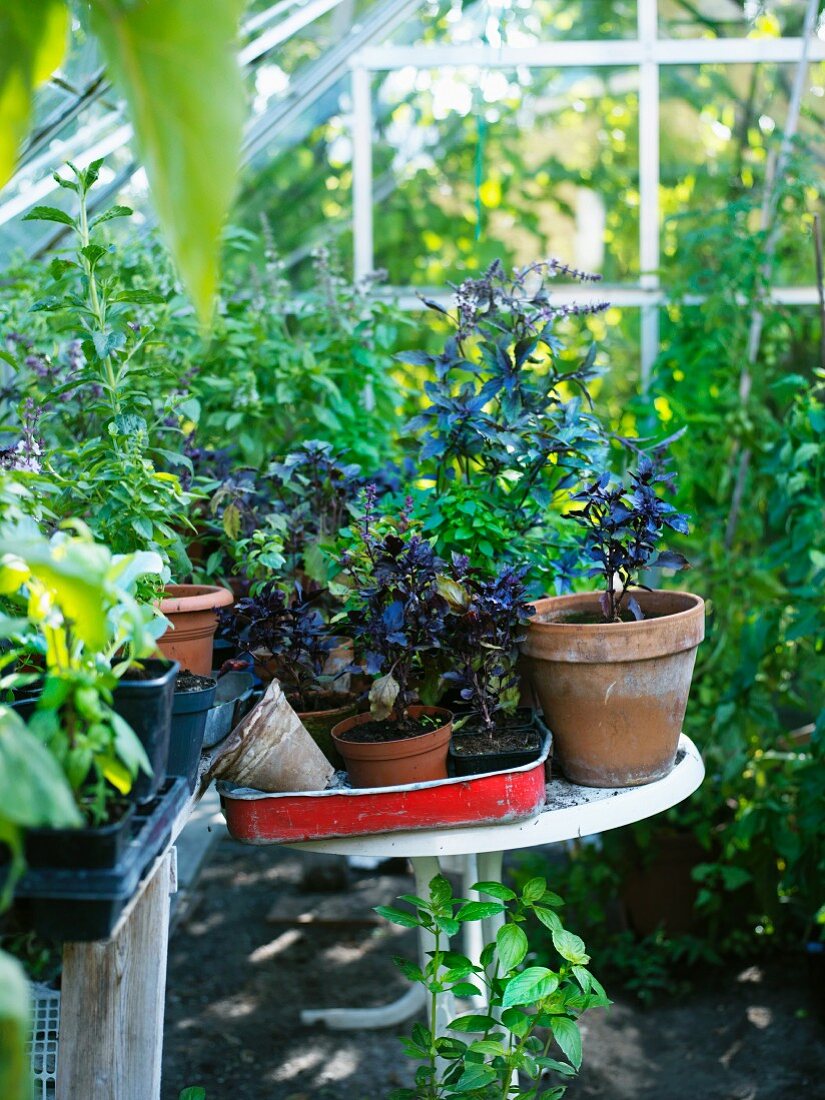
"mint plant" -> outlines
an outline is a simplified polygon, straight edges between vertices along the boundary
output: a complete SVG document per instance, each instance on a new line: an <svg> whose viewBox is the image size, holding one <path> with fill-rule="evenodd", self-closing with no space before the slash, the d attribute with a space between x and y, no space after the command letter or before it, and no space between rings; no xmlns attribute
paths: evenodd
<svg viewBox="0 0 825 1100"><path fill-rule="evenodd" d="M400 896L413 910L381 906L375 912L403 927L427 930L435 942L423 967L397 957L395 963L407 978L423 985L428 995L428 1022L414 1024L411 1037L401 1039L406 1055L421 1063L415 1074L415 1089L396 1089L388 1100L544 1100L558 1100L566 1090L564 1085L543 1086L546 1076L574 1078L582 1063L582 1042L577 1020L589 1009L611 1004L600 984L587 968L590 959L580 937L564 929L557 911L564 901L548 889L544 878L530 878L519 894L499 882L478 882L473 889L495 900L473 901L454 897L449 881L440 874L430 881L428 900L411 894ZM478 964L450 948L448 938L457 934L465 922L503 917L495 942L484 947ZM558 960L554 968L541 965L525 965L531 948L523 925L532 916L549 930ZM445 1035L437 1032L441 999L448 997L485 997L488 1009L459 1015L447 1024ZM529 1084L523 1088L519 1078L526 1078Z"/></svg>

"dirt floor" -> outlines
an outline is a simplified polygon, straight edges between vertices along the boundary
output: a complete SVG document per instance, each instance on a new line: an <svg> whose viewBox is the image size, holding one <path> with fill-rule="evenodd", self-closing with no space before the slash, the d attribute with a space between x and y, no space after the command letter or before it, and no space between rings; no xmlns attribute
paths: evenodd
<svg viewBox="0 0 825 1100"><path fill-rule="evenodd" d="M186 1085L203 1085L209 1100L385 1100L393 1088L411 1083L413 1064L402 1057L394 1028L367 1032L337 1032L300 1024L301 1008L381 1005L407 988L390 961L393 954L415 955L414 934L381 923L369 909L413 888L408 873L349 871L349 890L338 890L342 869L317 857L273 848L253 849L223 838L215 847L170 945L162 1100L175 1100ZM825 1100L825 1031L816 1019L809 980L798 960L785 960L766 967L744 965L704 980L702 991L648 1010L621 996L608 1012L593 1013L583 1021L586 1066L568 1091L567 1100Z"/></svg>

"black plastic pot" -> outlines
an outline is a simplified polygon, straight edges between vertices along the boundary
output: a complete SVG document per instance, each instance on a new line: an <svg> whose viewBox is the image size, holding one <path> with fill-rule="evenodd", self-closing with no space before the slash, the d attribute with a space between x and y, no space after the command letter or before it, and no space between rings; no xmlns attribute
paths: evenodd
<svg viewBox="0 0 825 1100"><path fill-rule="evenodd" d="M163 783L167 773L171 720L175 681L179 668L178 663L157 659L149 659L140 662L147 678L142 679L130 678L131 669L123 676L113 694L113 706L115 711L128 722L137 735L147 754L153 774L148 776L141 772L137 777L129 796L139 803L146 802L154 796Z"/></svg>
<svg viewBox="0 0 825 1100"><path fill-rule="evenodd" d="M530 763L540 757L547 730L540 718L531 711L520 712L524 719L522 728L532 736L533 744L522 750L512 750L497 752L456 752L454 745L463 739L465 744L472 743L472 733L465 734L460 730L454 734L450 744L448 761L451 774L455 776L463 776L483 774L490 772L508 771Z"/></svg>
<svg viewBox="0 0 825 1100"><path fill-rule="evenodd" d="M135 807L131 805L118 821L104 826L73 829L36 828L25 831L25 857L28 868L99 869L113 867L120 860L133 833Z"/></svg>
<svg viewBox="0 0 825 1100"><path fill-rule="evenodd" d="M60 941L89 942L108 938L147 871L169 844L173 825L188 801L189 795L184 779L167 780L158 796L129 816L125 846L112 867L92 869L86 864L69 868L61 852L59 866L29 867L15 889L15 906L24 921L40 936ZM67 830L51 830L53 850L56 854ZM76 830L78 836L100 830Z"/></svg>
<svg viewBox="0 0 825 1100"><path fill-rule="evenodd" d="M194 789L202 747L207 716L215 698L217 682L210 679L209 686L198 690L178 691L174 693L167 773L171 776L183 776L187 781L190 792Z"/></svg>

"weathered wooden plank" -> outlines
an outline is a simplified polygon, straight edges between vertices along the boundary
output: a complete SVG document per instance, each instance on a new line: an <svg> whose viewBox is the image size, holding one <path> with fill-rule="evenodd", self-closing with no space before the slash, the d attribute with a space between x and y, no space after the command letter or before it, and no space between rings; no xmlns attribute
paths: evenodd
<svg viewBox="0 0 825 1100"><path fill-rule="evenodd" d="M172 862L171 850L160 859L153 873L108 942L65 944L64 948L61 1014L56 1100L159 1100Z"/></svg>

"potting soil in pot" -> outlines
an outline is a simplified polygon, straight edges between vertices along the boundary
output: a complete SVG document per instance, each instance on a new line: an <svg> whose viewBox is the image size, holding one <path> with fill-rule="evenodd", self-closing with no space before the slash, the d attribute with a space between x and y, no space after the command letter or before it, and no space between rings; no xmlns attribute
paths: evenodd
<svg viewBox="0 0 825 1100"><path fill-rule="evenodd" d="M408 719L411 728L404 728L399 724L399 720L391 718L378 721L371 721L353 728L340 735L342 740L357 743L379 743L404 740L416 737L440 728L444 723L443 718L424 715L419 717Z"/></svg>

